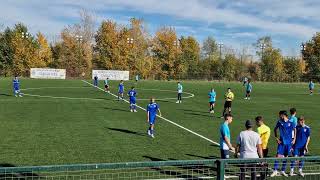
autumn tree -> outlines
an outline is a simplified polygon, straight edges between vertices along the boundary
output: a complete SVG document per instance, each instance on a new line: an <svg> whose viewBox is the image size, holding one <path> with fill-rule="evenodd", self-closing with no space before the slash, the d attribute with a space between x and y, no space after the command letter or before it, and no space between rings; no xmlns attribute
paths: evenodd
<svg viewBox="0 0 320 180"><path fill-rule="evenodd" d="M182 71L181 70L179 74L182 74L187 73L189 77L193 78L199 76L199 70L200 50L200 46L196 39L193 37L189 36L187 37L181 37L180 42L181 48L181 52L180 59L181 57Z"/></svg>
<svg viewBox="0 0 320 180"><path fill-rule="evenodd" d="M13 64L14 51L11 41L12 43L12 40L14 33L10 28L6 28L5 31L0 33L0 75L2 75L7 76L11 74L11 71Z"/></svg>
<svg viewBox="0 0 320 180"><path fill-rule="evenodd" d="M180 53L179 41L177 38L176 33L174 29L170 27L162 27L157 31L153 40L153 46L152 50L155 63L156 67L159 71L158 72L161 79L167 79L176 78L179 72L183 69L183 65L180 62L181 59L178 58Z"/></svg>
<svg viewBox="0 0 320 180"><path fill-rule="evenodd" d="M303 66L302 62L299 58L293 57L286 57L284 60L284 66L286 77L286 81L292 82L299 81L303 74Z"/></svg>
<svg viewBox="0 0 320 180"><path fill-rule="evenodd" d="M303 59L305 60L306 64L306 74L308 79L315 79L319 81L320 81L320 33L316 33L312 38L312 39L308 41L305 45L305 49L303 52Z"/></svg>

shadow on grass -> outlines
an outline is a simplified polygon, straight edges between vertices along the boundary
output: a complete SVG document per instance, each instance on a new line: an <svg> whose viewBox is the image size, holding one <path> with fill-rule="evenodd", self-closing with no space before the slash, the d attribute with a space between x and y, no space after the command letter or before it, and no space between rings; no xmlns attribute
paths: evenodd
<svg viewBox="0 0 320 180"><path fill-rule="evenodd" d="M221 157L215 156L210 156L208 157L196 155L190 154L185 154L188 156L200 158L205 159L218 159Z"/></svg>
<svg viewBox="0 0 320 180"><path fill-rule="evenodd" d="M206 111L201 111L186 109L177 109L179 110L187 112L198 113L208 114L210 112Z"/></svg>
<svg viewBox="0 0 320 180"><path fill-rule="evenodd" d="M40 178L39 175L32 172L18 172L12 173L9 171L5 173L0 173L0 179L29 179L34 178L38 179ZM0 163L0 168L11 168L16 167L15 165L7 163Z"/></svg>
<svg viewBox="0 0 320 180"><path fill-rule="evenodd" d="M216 173L216 168L212 166L200 165L196 165L189 164L191 165L183 165L185 166L178 165L168 166L150 167L151 171L152 170L158 171L161 174L163 174L167 176L171 176L173 178L192 179L202 179L206 176L212 176L215 171ZM166 160L158 158L148 156L142 156L151 160L152 161L166 161ZM175 159L169 158L169 160L177 160ZM190 175L190 172L192 172L192 175Z"/></svg>
<svg viewBox="0 0 320 180"><path fill-rule="evenodd" d="M108 129L112 131L115 131L123 133L136 135L141 136L146 136L146 134L142 133L129 130L125 129L116 128L112 128L106 127Z"/></svg>
<svg viewBox="0 0 320 180"><path fill-rule="evenodd" d="M188 112L183 113L185 114L198 116L209 117L213 118L213 116L203 114L197 113L190 112L192 113Z"/></svg>
<svg viewBox="0 0 320 180"><path fill-rule="evenodd" d="M0 96L8 96L9 97L13 95L2 93L0 93Z"/></svg>
<svg viewBox="0 0 320 180"><path fill-rule="evenodd" d="M104 109L114 111L128 112L130 111L122 109L114 108L104 107Z"/></svg>

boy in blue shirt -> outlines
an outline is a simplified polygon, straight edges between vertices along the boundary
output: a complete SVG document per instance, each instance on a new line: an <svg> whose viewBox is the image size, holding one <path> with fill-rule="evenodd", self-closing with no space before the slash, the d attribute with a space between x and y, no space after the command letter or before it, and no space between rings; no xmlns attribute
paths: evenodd
<svg viewBox="0 0 320 180"><path fill-rule="evenodd" d="M15 76L15 78L13 80L13 86L14 96L17 97L22 97L22 93L20 91L20 82L17 76Z"/></svg>
<svg viewBox="0 0 320 180"><path fill-rule="evenodd" d="M216 98L216 93L213 88L212 88L208 95L209 97L209 104L210 108L209 111L210 113L214 113L214 109Z"/></svg>
<svg viewBox="0 0 320 180"><path fill-rule="evenodd" d="M279 114L279 119L274 129L275 138L276 138L278 144L277 153L277 157L280 158L288 157L290 153L292 146L293 143L294 145L296 134L295 128L292 122L290 122L288 116L287 111L280 111ZM279 162L275 161L273 173L269 176L273 177L277 175L278 174ZM287 161L283 161L283 162L280 174L288 178L288 174L285 173ZM280 133L280 137L278 137L277 129ZM292 137L292 131L294 131L294 137Z"/></svg>
<svg viewBox="0 0 320 180"><path fill-rule="evenodd" d="M308 151L308 145L310 141L310 138L311 130L309 126L305 125L305 120L303 116L300 116L298 120L298 124L296 127L296 140L293 146L293 153L294 157L303 157ZM304 163L304 161L299 161L298 168L299 166L299 175L303 177L304 177L304 172L303 174L302 170ZM293 176L294 174L294 162L291 162L291 165L290 176Z"/></svg>
<svg viewBox="0 0 320 180"><path fill-rule="evenodd" d="M176 104L177 103L182 103L182 97L183 87L179 81L178 83L178 88L177 86L178 96Z"/></svg>
<svg viewBox="0 0 320 180"><path fill-rule="evenodd" d="M252 85L250 80L247 81L249 82L247 82L245 87L246 89L246 95L245 99L248 100L250 100L250 98L252 90Z"/></svg>
<svg viewBox="0 0 320 180"><path fill-rule="evenodd" d="M120 98L123 99L124 89L124 85L123 80L121 80L118 86L118 100L120 100Z"/></svg>
<svg viewBox="0 0 320 180"><path fill-rule="evenodd" d="M109 92L108 93L110 92L109 87L109 81L108 83L109 79L109 78L105 79L104 82L105 86L104 84L105 88L105 92Z"/></svg>
<svg viewBox="0 0 320 180"><path fill-rule="evenodd" d="M96 74L94 77L94 87L97 87L98 85L98 76Z"/></svg>
<svg viewBox="0 0 320 180"><path fill-rule="evenodd" d="M150 100L150 102L147 107L147 122L149 123L149 127L147 132L149 136L152 136L150 137L154 138L154 127L157 115L157 111L159 112L159 116L161 116L161 112L159 106L155 101L155 98L152 97Z"/></svg>
<svg viewBox="0 0 320 180"><path fill-rule="evenodd" d="M225 114L224 117L224 122L220 127L220 148L221 158L223 159L227 159L231 156L229 156L229 151L235 151L235 148L232 146L231 141L231 137L230 133L229 124L231 124L233 120L233 118L231 114Z"/></svg>
<svg viewBox="0 0 320 180"><path fill-rule="evenodd" d="M312 80L310 80L309 85L310 96L311 95L313 95L313 90L315 85L314 84Z"/></svg>
<svg viewBox="0 0 320 180"><path fill-rule="evenodd" d="M290 111L291 117L290 115L289 121L293 123L294 127L296 127L298 122L297 123L298 120L296 116L296 112L297 114L296 109L297 108L291 108Z"/></svg>
<svg viewBox="0 0 320 180"><path fill-rule="evenodd" d="M130 111L133 112L137 112L136 109L136 94L137 94L133 86L130 91L128 93L130 105Z"/></svg>

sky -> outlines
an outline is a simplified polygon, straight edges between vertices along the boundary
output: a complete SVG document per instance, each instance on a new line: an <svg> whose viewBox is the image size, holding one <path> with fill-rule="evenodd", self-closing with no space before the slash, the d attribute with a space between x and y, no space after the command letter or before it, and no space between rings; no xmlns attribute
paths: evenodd
<svg viewBox="0 0 320 180"><path fill-rule="evenodd" d="M149 31L151 35L155 33L158 28L164 26L171 26L175 28L179 36L186 36L190 35L196 37L200 43L204 41L206 37L211 36L228 47L239 50L245 47L252 53L255 51L252 45L259 37L266 36L271 36L273 40L274 46L281 49L284 55L291 56L298 56L300 52L300 44L305 41L309 40L316 32L320 32L320 0L270 0L266 1L260 0L49 0L0 0L0 28L11 27L16 23L21 22L28 26L31 33L35 33L39 31L43 32L48 38L57 36L64 27L79 22L79 12L84 9L92 13L96 18L98 27L102 20L111 19L116 21L121 24L127 25L130 18L142 18L146 23Z"/></svg>

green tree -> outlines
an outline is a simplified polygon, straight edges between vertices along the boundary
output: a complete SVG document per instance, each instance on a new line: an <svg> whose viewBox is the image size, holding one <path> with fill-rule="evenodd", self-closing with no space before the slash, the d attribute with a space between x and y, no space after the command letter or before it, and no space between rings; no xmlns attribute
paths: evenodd
<svg viewBox="0 0 320 180"><path fill-rule="evenodd" d="M286 80L290 82L300 81L301 76L302 78L303 73L302 68L303 70L303 65L301 60L297 58L293 57L288 57L284 59L284 64L286 76Z"/></svg>
<svg viewBox="0 0 320 180"><path fill-rule="evenodd" d="M225 58L222 63L223 71L223 76L225 79L231 81L229 80L234 80L235 78L236 73L236 69L238 64L237 60L234 54L227 54L225 57Z"/></svg>
<svg viewBox="0 0 320 180"><path fill-rule="evenodd" d="M13 31L9 28L6 28L5 31L0 33L0 75L2 75L6 76L10 75L13 64L14 50L11 42L14 35Z"/></svg>

